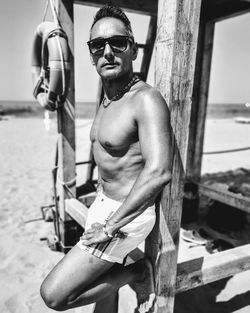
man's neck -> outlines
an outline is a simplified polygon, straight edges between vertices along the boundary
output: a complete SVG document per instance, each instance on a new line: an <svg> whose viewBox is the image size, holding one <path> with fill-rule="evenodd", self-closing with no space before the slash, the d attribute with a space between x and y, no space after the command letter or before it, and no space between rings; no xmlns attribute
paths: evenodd
<svg viewBox="0 0 250 313"><path fill-rule="evenodd" d="M108 99L112 99L115 96L121 91L123 90L126 85L130 82L133 76L133 75L132 71L131 73L125 75L121 77L116 78L111 80L102 80L104 91Z"/></svg>

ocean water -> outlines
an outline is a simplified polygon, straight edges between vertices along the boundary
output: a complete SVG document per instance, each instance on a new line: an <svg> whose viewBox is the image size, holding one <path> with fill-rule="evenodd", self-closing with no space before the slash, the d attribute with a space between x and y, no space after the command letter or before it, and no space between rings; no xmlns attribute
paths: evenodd
<svg viewBox="0 0 250 313"><path fill-rule="evenodd" d="M44 109L35 101L6 101L0 100L0 115L13 115L25 117L34 116L39 116L43 117L44 113ZM76 105L76 117L80 118L84 118L88 119L93 118L95 114L96 106L95 102L77 102ZM51 113L52 118L55 113Z"/></svg>
<svg viewBox="0 0 250 313"><path fill-rule="evenodd" d="M245 117L250 117L250 107L249 107L244 103L209 103L207 107L207 118L226 118Z"/></svg>
<svg viewBox="0 0 250 313"><path fill-rule="evenodd" d="M224 118L246 117L250 117L250 107L248 107L243 103L209 103L207 107L207 118L219 118L226 119ZM0 100L0 115L7 115L12 114L26 116L35 116L33 115L43 116L44 111L36 101L4 101ZM76 117L89 119L94 117L96 106L95 102L76 102Z"/></svg>

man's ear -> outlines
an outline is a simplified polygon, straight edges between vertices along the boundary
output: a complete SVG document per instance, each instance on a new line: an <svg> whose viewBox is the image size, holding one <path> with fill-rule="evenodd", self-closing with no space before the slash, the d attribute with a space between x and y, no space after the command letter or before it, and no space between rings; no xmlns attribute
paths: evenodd
<svg viewBox="0 0 250 313"><path fill-rule="evenodd" d="M135 44L134 42L132 47L133 51L133 60L136 60L138 53L138 45L136 41Z"/></svg>

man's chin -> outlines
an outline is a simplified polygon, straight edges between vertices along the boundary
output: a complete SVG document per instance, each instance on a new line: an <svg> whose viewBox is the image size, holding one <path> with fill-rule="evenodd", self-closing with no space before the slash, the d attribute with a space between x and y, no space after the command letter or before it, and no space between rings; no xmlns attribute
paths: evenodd
<svg viewBox="0 0 250 313"><path fill-rule="evenodd" d="M104 71L99 75L103 78L102 79L110 80L115 79L121 76L122 73L121 73L118 71L114 69L110 70L106 70Z"/></svg>

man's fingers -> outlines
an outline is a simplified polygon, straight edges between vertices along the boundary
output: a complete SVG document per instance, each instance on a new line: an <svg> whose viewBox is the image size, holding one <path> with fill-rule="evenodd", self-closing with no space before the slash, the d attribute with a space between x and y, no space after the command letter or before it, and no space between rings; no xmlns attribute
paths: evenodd
<svg viewBox="0 0 250 313"><path fill-rule="evenodd" d="M83 240L87 240L92 238L93 236L93 234L91 233L84 233L81 238Z"/></svg>

